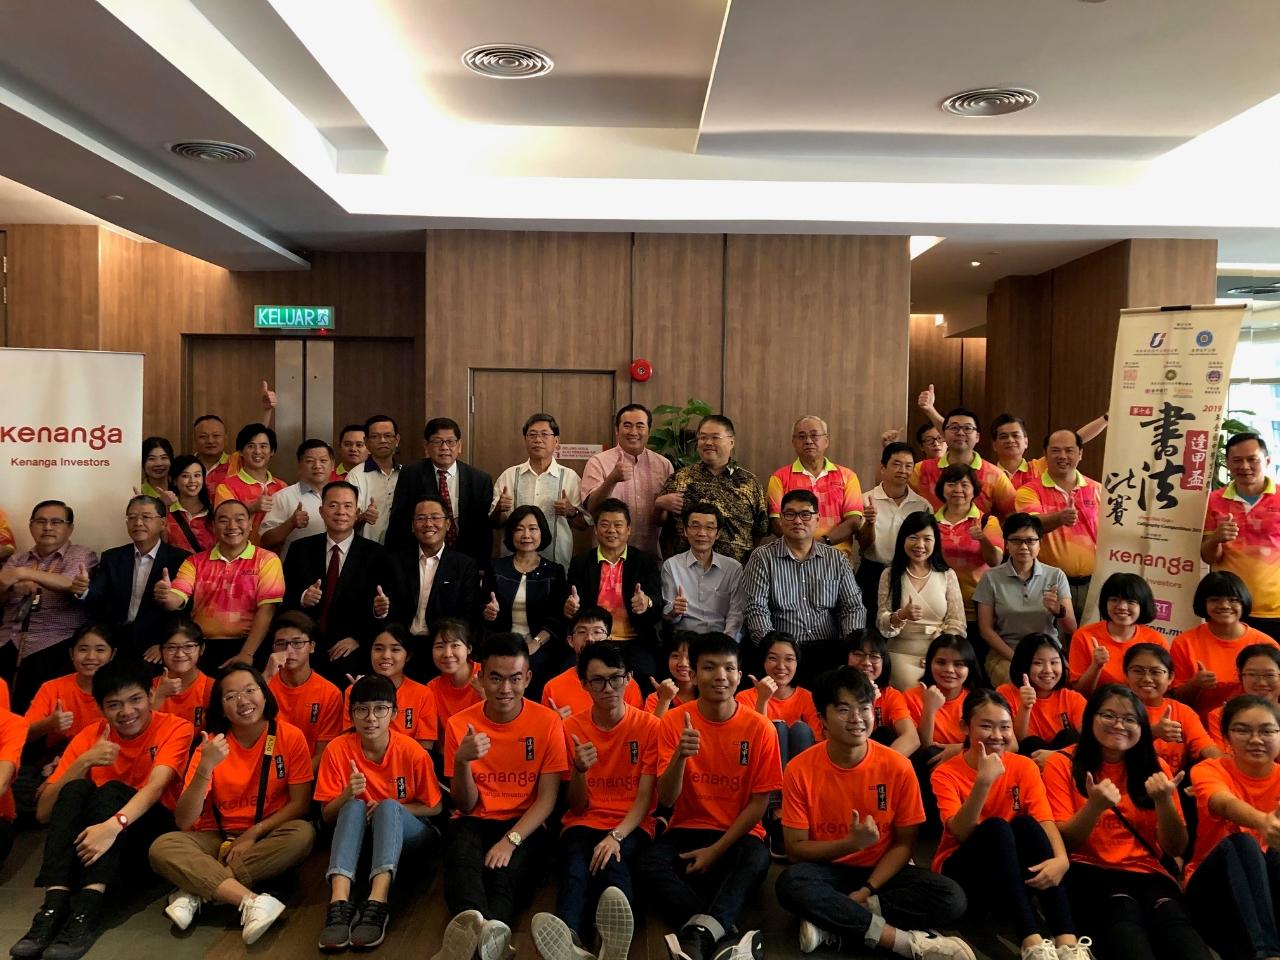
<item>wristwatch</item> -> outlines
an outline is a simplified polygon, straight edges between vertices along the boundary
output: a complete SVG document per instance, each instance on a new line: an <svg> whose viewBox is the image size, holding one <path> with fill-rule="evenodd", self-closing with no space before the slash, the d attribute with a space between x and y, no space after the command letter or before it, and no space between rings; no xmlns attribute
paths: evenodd
<svg viewBox="0 0 1280 960"><path fill-rule="evenodd" d="M506 838L512 845L514 847L518 848L521 844L523 839L520 833L513 830L507 834Z"/></svg>
<svg viewBox="0 0 1280 960"><path fill-rule="evenodd" d="M609 836L621 845L625 839L616 828L609 831Z"/></svg>
<svg viewBox="0 0 1280 960"><path fill-rule="evenodd" d="M130 821L128 817L121 812L117 812L113 817L120 826L122 830L128 827Z"/></svg>

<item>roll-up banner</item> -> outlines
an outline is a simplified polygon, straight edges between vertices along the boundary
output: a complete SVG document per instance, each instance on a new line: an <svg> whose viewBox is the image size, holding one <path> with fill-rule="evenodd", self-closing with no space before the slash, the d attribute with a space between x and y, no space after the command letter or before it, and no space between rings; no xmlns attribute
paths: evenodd
<svg viewBox="0 0 1280 960"><path fill-rule="evenodd" d="M5 398L0 413L0 503L11 523L19 551L31 547L28 519L34 505L43 500L61 500L71 506L76 516L72 541L98 551L127 541L124 518L126 504L141 476L143 355L92 351L1 348L0 353L0 383L5 384Z"/></svg>
<svg viewBox="0 0 1280 960"><path fill-rule="evenodd" d="M1148 581L1155 597L1156 619L1150 626L1169 638L1199 623L1192 609L1192 598L1201 575L1200 544L1219 431L1226 407L1232 362L1246 306L1230 305L1121 310L1113 369L1106 456L1101 480L1103 488L1096 563L1081 623L1098 621L1098 594L1107 577L1118 572L1138 573Z"/></svg>

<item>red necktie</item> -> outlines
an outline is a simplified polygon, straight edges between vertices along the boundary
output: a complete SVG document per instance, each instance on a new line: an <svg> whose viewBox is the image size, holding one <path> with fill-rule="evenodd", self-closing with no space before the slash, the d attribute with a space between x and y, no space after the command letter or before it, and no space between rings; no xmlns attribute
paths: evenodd
<svg viewBox="0 0 1280 960"><path fill-rule="evenodd" d="M331 550L330 560L327 568L321 610L318 620L318 625L322 634L327 630L327 616L338 584L340 572L340 549L338 545L334 545Z"/></svg>
<svg viewBox="0 0 1280 960"><path fill-rule="evenodd" d="M454 547L457 541L458 533L454 511L450 496L446 471L437 469L438 485L440 495L449 518L449 524L445 537L445 542L448 547Z"/></svg>

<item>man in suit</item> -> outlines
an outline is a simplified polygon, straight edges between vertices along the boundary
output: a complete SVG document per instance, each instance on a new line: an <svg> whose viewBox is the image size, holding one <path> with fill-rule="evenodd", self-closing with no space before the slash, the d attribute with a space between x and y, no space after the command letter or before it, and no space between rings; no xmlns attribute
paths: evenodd
<svg viewBox="0 0 1280 960"><path fill-rule="evenodd" d="M411 634L420 639L405 671L415 680L431 674L430 639L434 625L441 617L453 617L475 624L481 608L479 571L471 558L446 544L449 514L441 496L432 494L422 497L414 506L411 524L416 541L413 547L392 553L389 558L392 586L385 601L379 600L376 611L378 616L408 625Z"/></svg>
<svg viewBox="0 0 1280 960"><path fill-rule="evenodd" d="M328 679L344 687L347 674L356 675L369 672L369 649L379 624L374 615L374 603L380 592L384 594L391 577L383 548L372 540L355 536L359 491L348 481L333 481L322 487L319 511L326 532L299 539L292 545L284 564L285 589L284 608L302 610L317 620L320 640L316 668Z"/></svg>
<svg viewBox="0 0 1280 960"><path fill-rule="evenodd" d="M416 507L425 496L440 496L451 520L445 534L446 545L470 557L479 569L485 569L492 555L493 533L489 517L493 496L493 482L490 476L457 459L461 443L461 429L453 419L441 417L429 420L424 430L426 459L404 468L396 487L386 541L389 550L400 550L412 545L415 531L410 519Z"/></svg>
<svg viewBox="0 0 1280 960"><path fill-rule="evenodd" d="M82 601L90 617L114 626L118 650L146 658L153 664L160 664L159 646L165 638L161 634L165 626L175 615L154 600L154 587L166 572L173 578L190 553L163 542L167 513L165 506L155 497L139 495L129 499L126 509L126 527L131 544L105 549L91 577L81 576L73 580L73 595Z"/></svg>

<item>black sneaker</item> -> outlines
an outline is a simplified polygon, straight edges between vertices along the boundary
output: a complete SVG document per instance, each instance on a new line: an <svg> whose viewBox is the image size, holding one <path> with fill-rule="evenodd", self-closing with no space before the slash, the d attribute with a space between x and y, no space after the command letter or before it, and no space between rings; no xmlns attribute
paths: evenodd
<svg viewBox="0 0 1280 960"><path fill-rule="evenodd" d="M24 936L11 947L11 956L15 958L40 958L47 947L51 944L67 917L66 907L60 910L43 907L35 914L30 928Z"/></svg>
<svg viewBox="0 0 1280 960"><path fill-rule="evenodd" d="M359 917L351 926L350 943L354 949L371 949L381 944L384 939L389 918L388 903L381 901L366 901L360 908Z"/></svg>
<svg viewBox="0 0 1280 960"><path fill-rule="evenodd" d="M699 924L687 923L679 930L678 934L667 934L665 941L670 960L710 960L715 942L715 938L709 930Z"/></svg>
<svg viewBox="0 0 1280 960"><path fill-rule="evenodd" d="M356 914L356 906L348 900L329 902L326 914L325 925L320 935L318 945L319 949L326 951L335 951L344 949L350 945L352 922Z"/></svg>
<svg viewBox="0 0 1280 960"><path fill-rule="evenodd" d="M78 960L86 954L95 942L98 934L96 920L82 912L73 912L50 945L45 950L43 954L44 960Z"/></svg>

